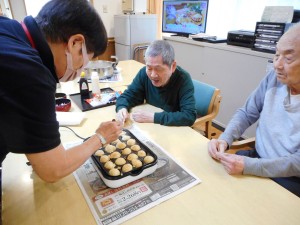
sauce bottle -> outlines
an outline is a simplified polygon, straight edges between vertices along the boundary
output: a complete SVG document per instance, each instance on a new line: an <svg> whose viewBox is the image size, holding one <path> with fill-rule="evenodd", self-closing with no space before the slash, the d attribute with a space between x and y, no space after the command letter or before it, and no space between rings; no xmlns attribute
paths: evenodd
<svg viewBox="0 0 300 225"><path fill-rule="evenodd" d="M85 73L83 70L80 75L79 85L80 93L82 97L89 97L89 88L87 80L85 77Z"/></svg>

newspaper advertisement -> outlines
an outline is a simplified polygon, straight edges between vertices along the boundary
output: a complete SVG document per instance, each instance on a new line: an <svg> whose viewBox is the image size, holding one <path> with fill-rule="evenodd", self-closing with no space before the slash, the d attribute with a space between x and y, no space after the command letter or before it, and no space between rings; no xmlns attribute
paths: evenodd
<svg viewBox="0 0 300 225"><path fill-rule="evenodd" d="M167 152L144 135L140 129L133 125L130 130L137 138L150 148L158 156L158 166L154 173L135 181L117 188L111 188L107 187L100 177L98 167L91 158L84 163L78 170L73 173L78 184L93 214L98 225L119 224L163 202L187 190L200 183L202 181L189 171L181 166Z"/></svg>

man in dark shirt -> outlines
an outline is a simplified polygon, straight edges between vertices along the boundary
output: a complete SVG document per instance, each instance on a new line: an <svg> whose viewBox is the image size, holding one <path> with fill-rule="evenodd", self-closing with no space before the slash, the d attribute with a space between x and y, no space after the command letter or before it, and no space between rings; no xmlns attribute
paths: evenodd
<svg viewBox="0 0 300 225"><path fill-rule="evenodd" d="M115 140L121 132L122 124L115 122L105 122L100 125L93 136L82 144L66 151L60 141L59 125L56 119L55 106L55 93L57 80L66 81L74 79L83 67L87 64L90 59L99 55L106 50L107 42L107 35L100 17L87 0L51 0L43 7L35 19L30 16L25 18L22 23L0 16L0 74L1 78L0 87L0 163L9 152L25 154L39 177L47 182L54 182L76 170L81 165L98 149L107 142Z"/></svg>
<svg viewBox="0 0 300 225"><path fill-rule="evenodd" d="M117 117L123 124L129 116L128 111L133 107L144 103L145 102L165 110L162 112L158 112L154 113L145 111L138 111L133 113L132 117L134 121L144 123L154 123L171 126L191 126L194 122L196 118L196 114L194 94L194 87L190 75L184 70L176 64L174 49L167 41L160 40L156 40L148 47L145 53L145 58L146 66L140 70L129 87L117 100L116 109L117 113Z"/></svg>

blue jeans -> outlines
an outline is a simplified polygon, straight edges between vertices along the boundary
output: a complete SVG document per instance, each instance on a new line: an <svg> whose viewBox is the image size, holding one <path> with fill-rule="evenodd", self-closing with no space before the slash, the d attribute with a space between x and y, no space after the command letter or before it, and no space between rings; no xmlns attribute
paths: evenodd
<svg viewBox="0 0 300 225"><path fill-rule="evenodd" d="M299 197L300 197L300 178L298 177L278 177L274 178L269 178L271 179L291 192ZM236 153L236 154L253 158L260 158L260 157L256 151L255 149L253 150L241 150L237 152Z"/></svg>

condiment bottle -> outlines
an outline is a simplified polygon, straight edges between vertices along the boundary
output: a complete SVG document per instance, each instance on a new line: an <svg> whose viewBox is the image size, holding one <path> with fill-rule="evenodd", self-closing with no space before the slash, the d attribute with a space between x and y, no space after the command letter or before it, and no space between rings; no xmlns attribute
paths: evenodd
<svg viewBox="0 0 300 225"><path fill-rule="evenodd" d="M100 97L101 92L99 86L99 77L97 72L95 71L93 71L91 77L92 89L93 97L97 97L100 98L101 96Z"/></svg>
<svg viewBox="0 0 300 225"><path fill-rule="evenodd" d="M85 73L83 70L80 75L79 86L81 96L85 97L89 97L89 88L87 80L85 77Z"/></svg>

